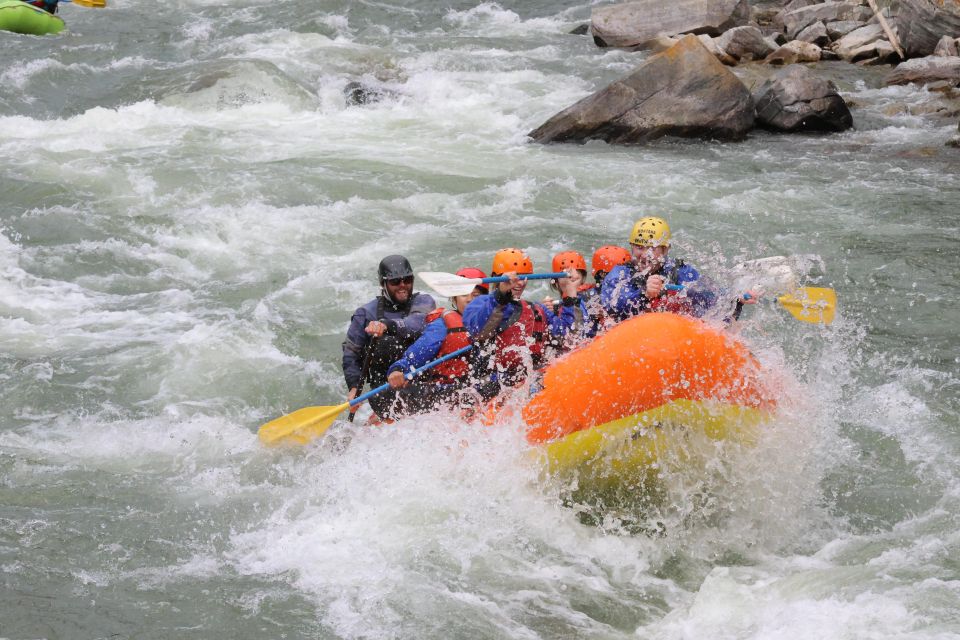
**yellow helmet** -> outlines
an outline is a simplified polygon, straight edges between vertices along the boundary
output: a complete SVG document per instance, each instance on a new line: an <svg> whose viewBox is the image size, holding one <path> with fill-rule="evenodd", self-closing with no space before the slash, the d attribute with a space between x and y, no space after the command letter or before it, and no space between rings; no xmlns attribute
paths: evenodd
<svg viewBox="0 0 960 640"><path fill-rule="evenodd" d="M630 244L646 247L650 247L669 246L671 235L670 228L667 222L661 218L657 217L645 217L636 222L631 232L629 240Z"/></svg>

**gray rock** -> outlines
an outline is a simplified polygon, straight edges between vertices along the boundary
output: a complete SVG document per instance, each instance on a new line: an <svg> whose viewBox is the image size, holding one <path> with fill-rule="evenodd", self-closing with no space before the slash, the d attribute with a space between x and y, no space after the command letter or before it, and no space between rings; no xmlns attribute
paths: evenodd
<svg viewBox="0 0 960 640"><path fill-rule="evenodd" d="M791 11L783 15L784 29L788 37L795 39L797 34L811 24L817 21L827 22L849 20L865 22L873 15L870 9L853 2L825 2L821 4L816 4Z"/></svg>
<svg viewBox="0 0 960 640"><path fill-rule="evenodd" d="M871 55L876 48L869 46L886 37L880 24L869 24L855 30L844 36L835 43L834 50L843 59L851 61Z"/></svg>
<svg viewBox="0 0 960 640"><path fill-rule="evenodd" d="M747 26L732 28L716 38L715 43L722 51L737 61L759 60L764 58L776 49L764 36L759 27Z"/></svg>
<svg viewBox="0 0 960 640"><path fill-rule="evenodd" d="M659 53L668 49L675 45L680 40L677 38L666 36L660 36L642 44L642 49L652 51L655 53ZM703 36L708 38L710 36Z"/></svg>
<svg viewBox="0 0 960 640"><path fill-rule="evenodd" d="M830 39L834 41L838 40L849 33L864 26L864 22L845 20L847 21L835 21L826 23L827 32Z"/></svg>
<svg viewBox="0 0 960 640"><path fill-rule="evenodd" d="M936 46L932 55L942 57L948 57L960 55L958 51L957 40L948 36L943 36Z"/></svg>
<svg viewBox="0 0 960 640"><path fill-rule="evenodd" d="M953 0L899 0L900 12L897 18L898 36L904 50L908 57L928 56L933 53L940 39L945 35L955 38L960 37L960 4Z"/></svg>
<svg viewBox="0 0 960 640"><path fill-rule="evenodd" d="M749 92L739 79L721 64L695 36L687 36L671 49L649 58L630 75L587 97L555 115L528 135L536 142L581 142L598 139L613 143L641 143L665 136L674 136L731 140L742 139L753 126L754 104Z"/></svg>
<svg viewBox="0 0 960 640"><path fill-rule="evenodd" d="M809 42L817 45L821 47L826 46L830 41L825 24L821 21L817 21L803 29L795 38L800 41Z"/></svg>
<svg viewBox="0 0 960 640"><path fill-rule="evenodd" d="M588 35L590 31L590 23L585 23L580 25L579 25L570 31L569 34L574 35Z"/></svg>
<svg viewBox="0 0 960 640"><path fill-rule="evenodd" d="M773 19L772 23L778 30L783 31L784 27L784 17L789 13L798 9L811 6L818 3L820 0L790 0L779 12Z"/></svg>
<svg viewBox="0 0 960 640"><path fill-rule="evenodd" d="M822 52L821 48L811 43L796 41L792 41L782 46L767 57L764 62L774 65L789 65L804 62L816 62L820 60Z"/></svg>
<svg viewBox="0 0 960 640"><path fill-rule="evenodd" d="M702 34L697 36L697 37L707 50L719 61L723 64L729 66L734 66L738 64L738 60L729 55L717 45L717 39L705 34Z"/></svg>
<svg viewBox="0 0 960 640"><path fill-rule="evenodd" d="M851 113L834 84L819 77L802 65L790 65L778 71L753 93L757 108L757 124L768 129L785 132L838 132L851 128L853 124Z"/></svg>
<svg viewBox="0 0 960 640"><path fill-rule="evenodd" d="M631 2L593 8L591 15L591 31L598 46L621 47L636 47L658 36L671 36L688 33L718 35L730 28L747 24L750 16L750 9L747 0L673 0L666 2L659 0L635 0Z"/></svg>
<svg viewBox="0 0 960 640"><path fill-rule="evenodd" d="M385 88L363 83L358 81L351 81L345 85L343 92L347 105L358 106L377 103L387 99L396 99L398 94Z"/></svg>
<svg viewBox="0 0 960 640"><path fill-rule="evenodd" d="M948 57L937 57L931 56L908 60L898 65L884 80L886 85L900 85L912 83L923 84L940 81L953 81L955 86L960 85L960 56Z"/></svg>

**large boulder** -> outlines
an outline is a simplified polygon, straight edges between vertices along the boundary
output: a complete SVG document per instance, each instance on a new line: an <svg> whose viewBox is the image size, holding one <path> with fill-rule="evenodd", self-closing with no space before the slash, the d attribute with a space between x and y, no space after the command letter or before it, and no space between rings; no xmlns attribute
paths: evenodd
<svg viewBox="0 0 960 640"><path fill-rule="evenodd" d="M793 10L784 14L782 18L785 32L789 38L794 39L804 29L815 22L820 21L825 23L837 21L846 21L850 20L864 22L871 18L873 14L869 8L861 6L858 2L825 2Z"/></svg>
<svg viewBox="0 0 960 640"><path fill-rule="evenodd" d="M668 50L649 58L630 75L587 97L555 115L528 135L536 142L582 142L597 138L612 143L640 143L666 136L732 140L742 139L754 125L754 103L747 88L705 48L697 37L690 35Z"/></svg>
<svg viewBox="0 0 960 640"><path fill-rule="evenodd" d="M636 0L631 2L594 8L591 14L591 31L598 46L642 48L645 43L659 36L671 36L690 33L697 34L717 35L735 26L745 25L750 17L750 8L747 0L673 0L666 2L659 0Z"/></svg>
<svg viewBox="0 0 960 640"><path fill-rule="evenodd" d="M897 17L898 35L907 57L927 56L933 53L940 39L945 35L954 38L960 37L960 0L899 0L900 11Z"/></svg>
<svg viewBox="0 0 960 640"><path fill-rule="evenodd" d="M819 77L802 65L789 65L775 73L754 92L757 111L757 124L768 129L785 132L839 132L850 128L853 124L851 113L833 83Z"/></svg>
<svg viewBox="0 0 960 640"><path fill-rule="evenodd" d="M949 57L931 56L929 57L912 59L899 64L885 79L886 85L902 85L912 83L924 84L944 81L951 82L956 86L960 86L960 57L956 56Z"/></svg>

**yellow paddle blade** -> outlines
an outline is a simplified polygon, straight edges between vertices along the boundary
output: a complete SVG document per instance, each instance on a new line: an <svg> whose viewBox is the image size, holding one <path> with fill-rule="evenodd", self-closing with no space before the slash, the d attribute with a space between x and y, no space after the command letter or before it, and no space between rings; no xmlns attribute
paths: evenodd
<svg viewBox="0 0 960 640"><path fill-rule="evenodd" d="M798 290L797 295L788 294L777 298L778 302L783 306L797 319L804 322L829 324L834 320L837 302L836 293L833 289L813 287L803 287Z"/></svg>
<svg viewBox="0 0 960 640"><path fill-rule="evenodd" d="M349 402L334 406L306 407L278 418L261 426L258 432L259 439L265 444L275 444L284 439L289 438L302 444L323 434L341 412L349 408Z"/></svg>
<svg viewBox="0 0 960 640"><path fill-rule="evenodd" d="M91 8L106 8L106 0L71 0L72 3L81 6Z"/></svg>

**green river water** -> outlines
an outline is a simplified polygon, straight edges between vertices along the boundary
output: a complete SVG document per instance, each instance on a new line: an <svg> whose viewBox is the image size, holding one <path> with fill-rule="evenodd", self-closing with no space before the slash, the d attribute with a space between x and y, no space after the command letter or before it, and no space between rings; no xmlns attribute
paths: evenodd
<svg viewBox="0 0 960 640"><path fill-rule="evenodd" d="M820 64L852 104L856 129L827 137L752 135L743 143L667 142L636 148L532 145L524 136L553 113L635 68L643 54L603 50L567 31L589 18L590 2L325 1L320 3L110 0L107 10L61 5L68 32L45 38L0 34L0 638L667 638L955 638L960 632L960 309L960 152L943 146L957 122L898 109L931 99L922 89L882 87L883 70ZM650 513L583 514L530 463L521 427L482 430L446 415L427 416L379 430L338 422L323 441L297 451L264 449L255 438L259 424L302 406L343 402L339 347L352 309L374 297L378 258L402 251L418 270L453 271L468 263L486 268L495 249L518 245L543 267L557 250L623 242L635 218L666 216L676 232L674 250L720 281L738 261L772 255L818 254L824 264L806 282L838 290L840 314L831 327L799 323L772 305L749 309L739 331L763 363L789 378L783 412L756 447L702 475L674 478L666 502ZM342 88L358 79L396 92L377 105L347 106Z"/></svg>

